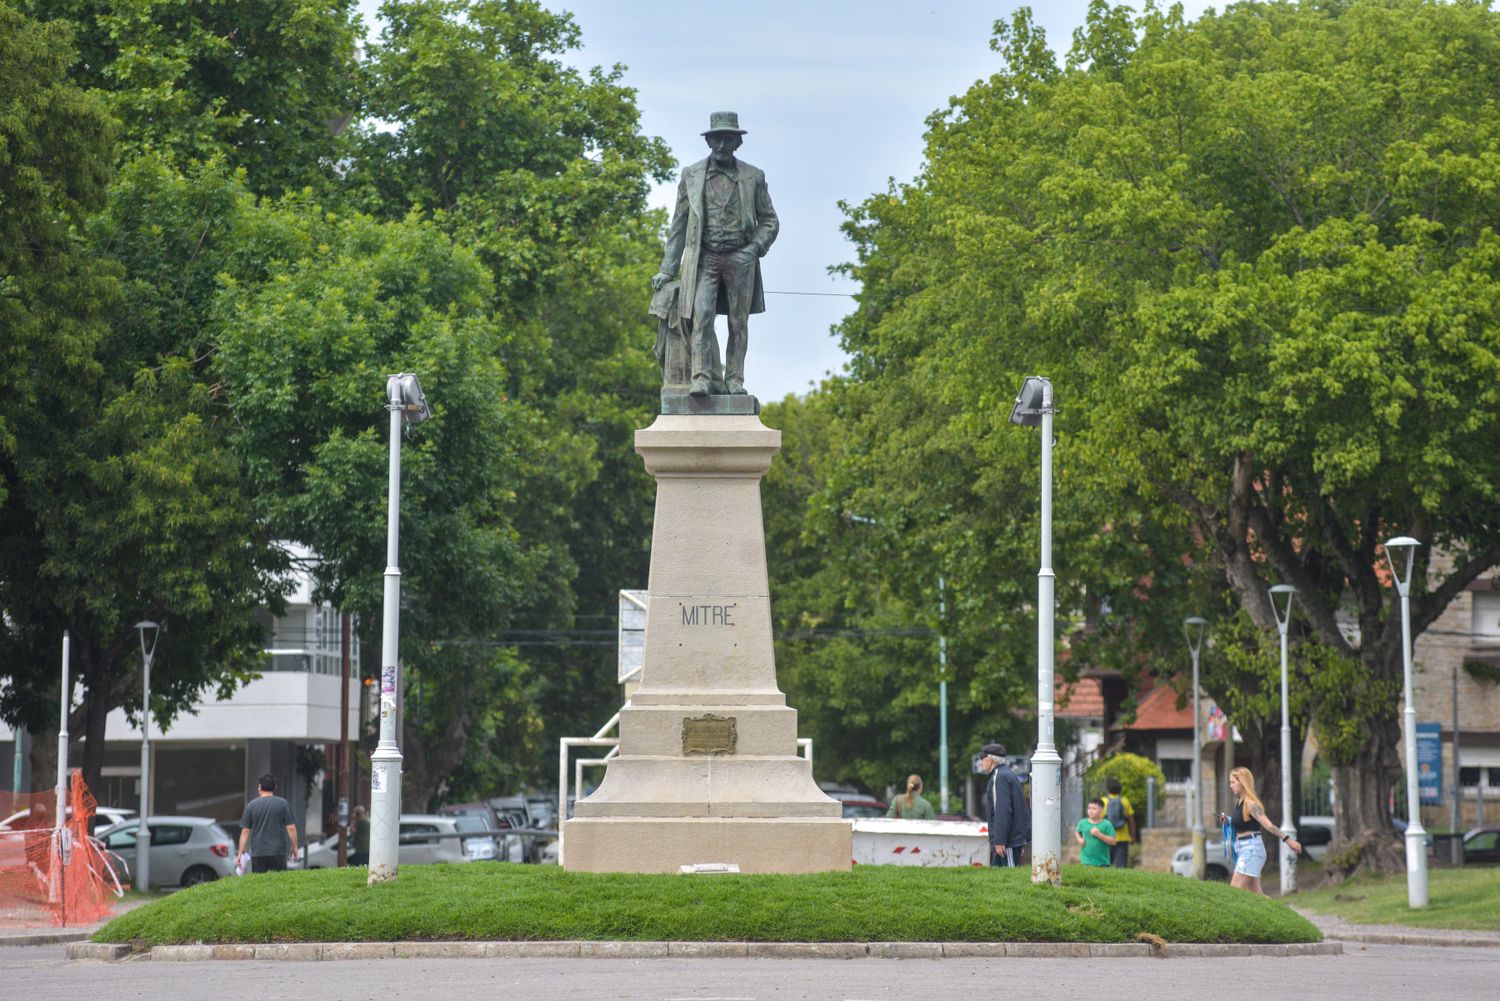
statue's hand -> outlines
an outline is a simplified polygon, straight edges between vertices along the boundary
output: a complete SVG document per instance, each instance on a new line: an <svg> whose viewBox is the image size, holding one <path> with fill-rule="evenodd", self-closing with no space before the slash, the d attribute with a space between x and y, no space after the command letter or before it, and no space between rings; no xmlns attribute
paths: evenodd
<svg viewBox="0 0 1500 1001"><path fill-rule="evenodd" d="M672 280L672 276L663 272L659 272L651 278L651 285L654 291L660 290L666 284Z"/></svg>

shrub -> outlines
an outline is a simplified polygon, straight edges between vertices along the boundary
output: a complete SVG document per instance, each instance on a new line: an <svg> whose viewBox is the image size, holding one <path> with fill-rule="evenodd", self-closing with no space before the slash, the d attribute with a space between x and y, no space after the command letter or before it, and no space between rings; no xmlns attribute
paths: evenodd
<svg viewBox="0 0 1500 1001"><path fill-rule="evenodd" d="M1087 788L1094 795L1103 796L1107 779L1116 778L1120 780L1124 796L1138 813L1137 818L1138 825L1144 826L1146 815L1147 793L1147 777L1154 777L1156 783L1157 805L1161 805L1164 798L1165 776L1157 764L1149 759L1139 755L1127 753L1120 753L1096 762L1086 772Z"/></svg>

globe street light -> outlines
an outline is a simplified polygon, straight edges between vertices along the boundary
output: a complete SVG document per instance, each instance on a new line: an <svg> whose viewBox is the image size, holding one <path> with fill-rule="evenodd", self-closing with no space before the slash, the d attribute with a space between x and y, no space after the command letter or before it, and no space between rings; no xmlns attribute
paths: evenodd
<svg viewBox="0 0 1500 1001"><path fill-rule="evenodd" d="M149 734L150 720L150 679L154 650L159 632L159 625L154 621L143 620L134 624L139 634L144 669L143 690L139 823L136 840L137 872L136 884L143 892L149 890L150 855L151 835L149 826L150 788L151 783Z"/></svg>
<svg viewBox="0 0 1500 1001"><path fill-rule="evenodd" d="M1200 617L1195 616L1184 619L1184 634L1191 654L1192 668L1193 740L1190 807L1192 842L1192 873L1194 879L1203 880L1206 873L1205 829L1203 824L1201 768L1201 747L1199 661L1206 620Z"/></svg>
<svg viewBox="0 0 1500 1001"><path fill-rule="evenodd" d="M395 879L398 865L402 756L397 743L397 695L400 583L398 563L399 537L400 444L402 424L416 425L432 416L416 375L403 373L388 377L386 407L390 416L390 443L388 489L387 565L384 574L380 698L380 730L378 746L371 756L371 830L368 879L369 885Z"/></svg>
<svg viewBox="0 0 1500 1001"><path fill-rule="evenodd" d="M1297 831L1292 806L1292 776L1291 735L1288 706L1288 628L1293 597L1297 590L1293 585L1277 584L1269 589L1273 611L1276 617L1280 638L1281 694L1281 764L1282 822L1280 826L1284 836L1279 848L1280 892L1284 897L1296 889L1295 856L1285 842L1289 839L1295 839Z"/></svg>
<svg viewBox="0 0 1500 1001"><path fill-rule="evenodd" d="M1032 882L1060 886L1061 807L1060 798L1061 759L1054 745L1054 575L1051 564L1053 406L1051 382L1043 377L1026 377L1010 416L1010 423L1041 428L1041 497L1038 626L1038 741L1031 768L1033 836L1032 841Z"/></svg>
<svg viewBox="0 0 1500 1001"><path fill-rule="evenodd" d="M1385 542L1385 554L1399 595L1401 611L1404 696L1404 750L1407 794L1408 824L1405 834L1408 882L1408 901L1411 908L1424 908L1429 904L1426 849L1426 833L1421 824L1416 741L1416 713L1413 695L1409 591L1416 548L1421 544L1412 537L1396 537ZM1404 572L1398 569L1394 553L1404 551L1406 557Z"/></svg>

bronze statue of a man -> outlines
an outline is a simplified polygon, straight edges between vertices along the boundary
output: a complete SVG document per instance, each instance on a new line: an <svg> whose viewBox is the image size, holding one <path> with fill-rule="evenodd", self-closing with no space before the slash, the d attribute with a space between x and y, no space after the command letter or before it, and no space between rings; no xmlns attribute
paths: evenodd
<svg viewBox="0 0 1500 1001"><path fill-rule="evenodd" d="M744 135L735 112L713 112L708 130L703 133L711 152L708 157L683 169L661 268L651 281L657 291L681 276L676 310L689 334L692 395L745 394L744 367L748 335L748 314L764 312L764 294L759 264L776 237L780 226L761 170L734 157ZM714 325L715 314L726 315L729 328L722 371Z"/></svg>

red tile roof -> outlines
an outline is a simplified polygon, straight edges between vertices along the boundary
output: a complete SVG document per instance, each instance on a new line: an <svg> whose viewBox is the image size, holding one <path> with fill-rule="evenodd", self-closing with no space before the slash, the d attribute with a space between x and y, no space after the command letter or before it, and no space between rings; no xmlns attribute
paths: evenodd
<svg viewBox="0 0 1500 1001"><path fill-rule="evenodd" d="M1192 730L1193 722L1191 704L1185 704L1180 710L1177 703L1178 693L1168 684L1157 684L1141 698L1134 722L1126 725L1124 729L1136 731L1141 730Z"/></svg>
<svg viewBox="0 0 1500 1001"><path fill-rule="evenodd" d="M1055 715L1064 718L1103 718L1105 714L1104 696L1101 683L1098 678L1085 677L1074 683L1059 682L1056 687L1055 708Z"/></svg>

